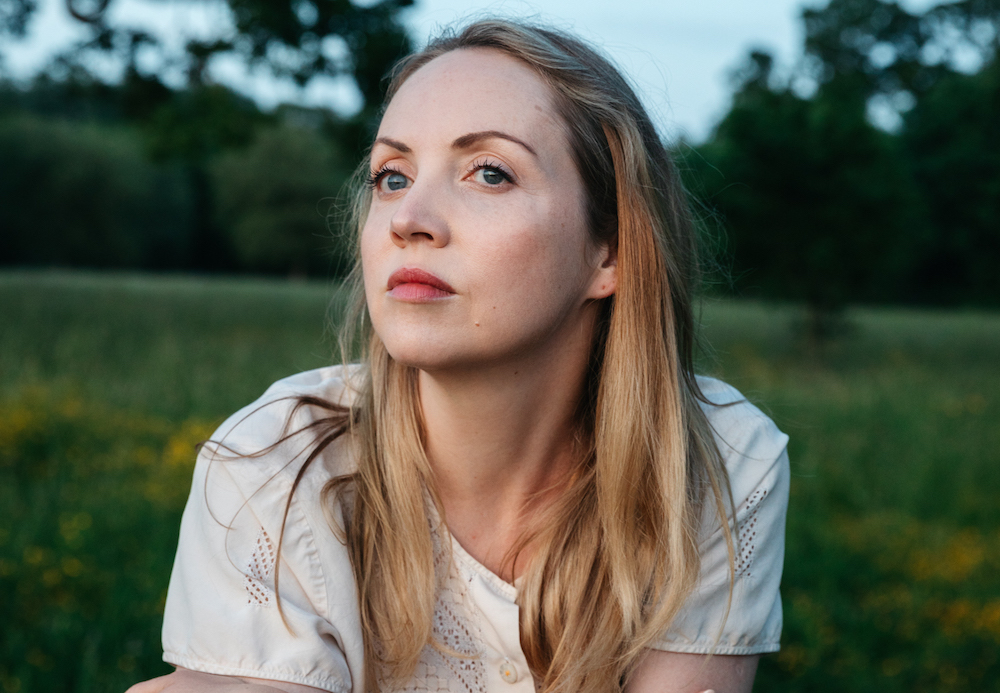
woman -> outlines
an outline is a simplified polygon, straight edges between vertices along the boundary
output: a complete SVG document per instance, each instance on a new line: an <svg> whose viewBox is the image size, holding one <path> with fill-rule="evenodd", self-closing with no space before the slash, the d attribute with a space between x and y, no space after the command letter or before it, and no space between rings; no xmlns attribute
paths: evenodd
<svg viewBox="0 0 1000 693"><path fill-rule="evenodd" d="M675 171L635 93L609 63L573 37L511 22L485 21L438 41L402 62L392 81L359 206L360 252L369 345L362 366L321 369L278 382L261 400L226 422L200 457L166 604L164 656L178 671L132 690L362 691L750 691L759 653L777 650L781 624L780 579L788 472L784 434L730 387L693 374L694 236Z"/></svg>

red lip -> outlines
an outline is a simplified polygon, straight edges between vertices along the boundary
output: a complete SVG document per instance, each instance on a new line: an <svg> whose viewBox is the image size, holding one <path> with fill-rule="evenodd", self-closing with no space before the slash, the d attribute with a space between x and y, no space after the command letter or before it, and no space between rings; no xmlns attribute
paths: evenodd
<svg viewBox="0 0 1000 693"><path fill-rule="evenodd" d="M387 285L387 290L391 292L398 287L405 285L421 285L437 290L433 293L442 292L438 295L455 294L455 290L445 281L428 272L418 268L409 268L405 267L397 270L390 275ZM427 292L426 288L422 291Z"/></svg>

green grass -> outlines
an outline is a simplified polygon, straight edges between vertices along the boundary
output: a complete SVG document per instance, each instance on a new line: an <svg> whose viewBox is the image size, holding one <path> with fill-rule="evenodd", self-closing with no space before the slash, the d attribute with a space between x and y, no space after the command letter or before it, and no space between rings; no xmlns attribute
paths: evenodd
<svg viewBox="0 0 1000 693"><path fill-rule="evenodd" d="M227 415L257 397L274 379L332 361L333 341L324 326L329 304L341 295L331 286L283 281L0 271L0 693L28 691L120 691L136 680L168 670L159 660L160 614L196 443ZM789 432L793 477L784 583L785 628L782 653L762 659L758 691L1000 691L1000 314L863 308L849 312L850 330L818 353L795 337L799 308L722 300L705 305L702 320L715 356L703 358L705 370L736 385Z"/></svg>
<svg viewBox="0 0 1000 693"><path fill-rule="evenodd" d="M184 277L107 274L0 272L0 396L9 396L33 386L118 408L180 420L189 417L222 417L256 398L270 382L289 374L331 362L336 344L325 329L327 310L340 293L331 286L260 279L197 279Z"/></svg>
<svg viewBox="0 0 1000 693"><path fill-rule="evenodd" d="M851 311L849 332L817 355L795 338L796 309L726 302L705 310L708 335L718 354L714 370L760 404L791 437L792 485L783 594L786 617L782 653L762 660L758 691L919 691L1000 690L1000 392L1000 314L877 309Z"/></svg>

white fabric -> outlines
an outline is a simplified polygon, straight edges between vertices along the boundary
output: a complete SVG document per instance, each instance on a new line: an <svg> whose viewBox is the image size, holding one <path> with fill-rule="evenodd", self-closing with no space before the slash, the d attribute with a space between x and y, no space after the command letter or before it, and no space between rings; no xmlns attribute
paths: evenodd
<svg viewBox="0 0 1000 693"><path fill-rule="evenodd" d="M307 471L288 505L291 486L304 460L308 437L293 437L267 453L249 457L237 455L258 452L312 420L316 410L304 406L285 427L296 395L314 395L348 405L352 397L339 366L301 373L273 384L260 400L230 417L213 437L230 451L207 445L199 455L166 601L163 632L164 661L203 672L286 681L337 692L363 693L363 652L357 594L346 548L337 540L329 522L340 523L340 508L323 509L319 492L330 477L350 471L352 463L347 440L336 441ZM701 584L656 648L691 653L749 654L778 650L782 617L778 587L782 568L789 472L785 446L788 438L733 388L712 378L698 379L711 401L732 406L704 406L729 472L739 531L736 583L728 616L724 621L729 593L728 554L713 510L706 507L701 554ZM415 693L429 691L534 693L534 684L519 643L516 589L486 569L453 540L450 553L434 535L439 588L434 627L435 637L457 655L428 645L411 681L399 690ZM280 591L284 622L274 597ZM281 534L286 503L289 511Z"/></svg>

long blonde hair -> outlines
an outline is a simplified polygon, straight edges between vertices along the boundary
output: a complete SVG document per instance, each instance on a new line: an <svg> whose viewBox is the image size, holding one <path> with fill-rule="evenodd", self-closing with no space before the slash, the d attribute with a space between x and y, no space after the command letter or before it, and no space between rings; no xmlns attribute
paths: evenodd
<svg viewBox="0 0 1000 693"><path fill-rule="evenodd" d="M520 541L538 546L518 592L521 643L531 670L547 693L620 691L645 650L664 633L695 586L699 570L698 536L704 503L712 503L725 534L732 564L733 540L726 508L731 502L725 468L699 401L705 402L694 376L694 325L692 294L698 281L695 233L678 175L644 108L622 75L592 48L565 33L509 21L489 20L437 39L399 64L393 74L386 103L415 71L440 55L461 48L489 48L509 54L535 69L554 92L587 193L589 229L595 241L616 246L619 278L616 294L603 302L577 422L582 442L578 469L542 527ZM356 471L331 481L324 497L344 508L343 538L349 549L361 607L367 691L378 691L380 681L403 680L411 676L425 646L431 644L436 584L428 501L443 515L426 456L415 369L394 362L367 319L358 265L354 270L356 314L367 366L353 410L327 418L330 435L321 435L310 459L345 429L356 443ZM371 193L361 185L356 200L356 228L363 226Z"/></svg>

